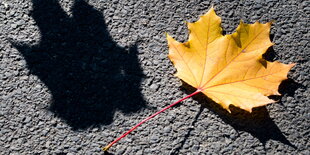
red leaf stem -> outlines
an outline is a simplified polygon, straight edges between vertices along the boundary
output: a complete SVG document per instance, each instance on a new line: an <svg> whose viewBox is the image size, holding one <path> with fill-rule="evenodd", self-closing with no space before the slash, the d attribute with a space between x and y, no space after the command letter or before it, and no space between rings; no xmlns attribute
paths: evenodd
<svg viewBox="0 0 310 155"><path fill-rule="evenodd" d="M197 90L193 93L173 103L166 107L155 113L143 120L141 122L134 126L132 128L122 135L109 144L103 148L102 149L103 151L107 151L111 146L123 138L138 127L144 123L152 118L168 109L181 102L188 98L193 96L201 92L201 90L197 89L199 90Z"/></svg>

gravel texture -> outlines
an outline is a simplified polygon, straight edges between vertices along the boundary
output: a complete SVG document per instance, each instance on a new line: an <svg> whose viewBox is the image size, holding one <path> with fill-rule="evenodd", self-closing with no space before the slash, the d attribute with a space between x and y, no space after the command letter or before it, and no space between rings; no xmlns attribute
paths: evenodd
<svg viewBox="0 0 310 155"><path fill-rule="evenodd" d="M270 60L278 60L285 63L298 63L289 73L289 78L279 86L283 97L275 97L279 102L256 109L251 114L233 107L231 115L201 95L189 99L145 124L110 149L110 154L310 154L310 123L310 93L309 84L310 76L309 25L310 1L245 0L237 1L219 0L203 1L129 0L91 0L87 1L77 0L0 0L0 150L0 154L103 154L100 148L143 119L163 107L189 94L193 90L174 76L175 70L167 56L168 50L164 33L167 32L180 41L186 41L188 32L184 21L194 22L213 5L217 13L222 19L222 26L227 34L233 32L241 19L248 23L259 21L264 22L275 20L270 34L275 45L265 56Z"/></svg>

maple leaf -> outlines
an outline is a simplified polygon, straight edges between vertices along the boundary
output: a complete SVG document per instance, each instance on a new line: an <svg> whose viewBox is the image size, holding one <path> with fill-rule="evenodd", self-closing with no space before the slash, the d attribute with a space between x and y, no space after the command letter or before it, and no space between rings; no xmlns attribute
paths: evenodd
<svg viewBox="0 0 310 155"><path fill-rule="evenodd" d="M280 95L277 89L282 80L287 79L287 73L295 64L286 65L279 62L268 62L261 57L269 47L273 45L269 38L271 22L264 24L257 22L253 24L246 24L241 21L239 26L233 34L222 36L221 19L215 13L214 9L212 8L195 23L188 23L188 27L190 32L188 41L184 43L180 43L167 34L169 50L169 58L173 63L177 70L176 76L192 86L222 106L222 107L230 112L229 107L231 104L247 111L251 112L253 107L263 106L269 103L276 102L266 97L270 95Z"/></svg>
<svg viewBox="0 0 310 155"><path fill-rule="evenodd" d="M280 95L277 89L282 81L287 78L287 73L295 64L286 65L279 62L269 62L263 59L262 55L266 52L269 47L273 45L269 38L271 22L264 24L257 22L253 24L246 24L241 21L235 33L223 36L221 25L221 18L216 15L214 9L212 8L195 23L188 23L188 27L190 32L188 41L184 43L180 43L167 34L169 50L169 57L173 63L177 70L176 76L197 89L195 92L175 102L146 118L119 137L101 149L106 151L113 145L144 123L159 114L190 97L202 92L230 112L229 105L234 105L251 113L253 107L262 106L275 101L268 98L269 95Z"/></svg>

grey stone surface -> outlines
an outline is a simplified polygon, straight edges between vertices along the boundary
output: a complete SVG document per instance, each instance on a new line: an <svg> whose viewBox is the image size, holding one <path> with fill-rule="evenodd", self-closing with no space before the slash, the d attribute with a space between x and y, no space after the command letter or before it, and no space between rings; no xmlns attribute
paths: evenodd
<svg viewBox="0 0 310 155"><path fill-rule="evenodd" d="M309 26L310 5L309 1L296 0L288 1L264 0L248 0L234 1L222 0L200 1L176 1L156 0L147 2L143 0L49 0L0 0L0 154L103 154L100 148L152 113L190 93L188 86L182 84L179 79L173 76L176 71L167 57L168 50L164 33L167 32L180 41L186 41L188 32L184 21L194 22L213 5L217 13L222 19L222 26L226 34L233 32L241 19L247 23L274 21L271 31L271 38L275 44L270 52L266 55L267 59L296 64L287 77L291 78L279 86L283 97L275 97L279 102L263 107L254 109L252 115L233 107L231 115L214 103L210 102L201 95L191 98L143 125L133 133L110 149L110 153L117 154L309 154L310 142L309 128L310 112L309 104L310 96L309 84L310 76Z"/></svg>

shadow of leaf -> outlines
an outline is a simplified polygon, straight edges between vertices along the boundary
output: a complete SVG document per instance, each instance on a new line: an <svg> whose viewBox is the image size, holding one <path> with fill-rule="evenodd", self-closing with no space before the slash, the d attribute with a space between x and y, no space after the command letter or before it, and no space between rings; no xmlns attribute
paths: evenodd
<svg viewBox="0 0 310 155"><path fill-rule="evenodd" d="M234 106L230 106L231 112L230 114L218 104L213 101L202 93L201 93L191 97L195 100L199 102L202 106L202 108L206 108L214 113L226 123L233 127L237 131L244 131L250 134L255 137L264 145L265 145L267 141L272 140L278 141L282 143L290 146L297 150L297 147L293 145L290 141L288 141L281 131L271 118L266 107L259 107L253 109L252 113L250 113ZM289 83L295 86L291 90L287 89L283 90L284 85L289 84L284 81L280 86L279 91L283 94L289 94L301 86L299 85L293 84L290 82ZM197 90L184 82L183 83L182 90L189 94ZM177 147L172 154L176 154L183 148L181 144L181 147ZM182 144L186 141L192 129L189 129L188 133L182 142ZM200 110L196 116L198 118L202 110ZM193 122L194 125L197 119L197 118ZM293 80L288 80L289 82Z"/></svg>

